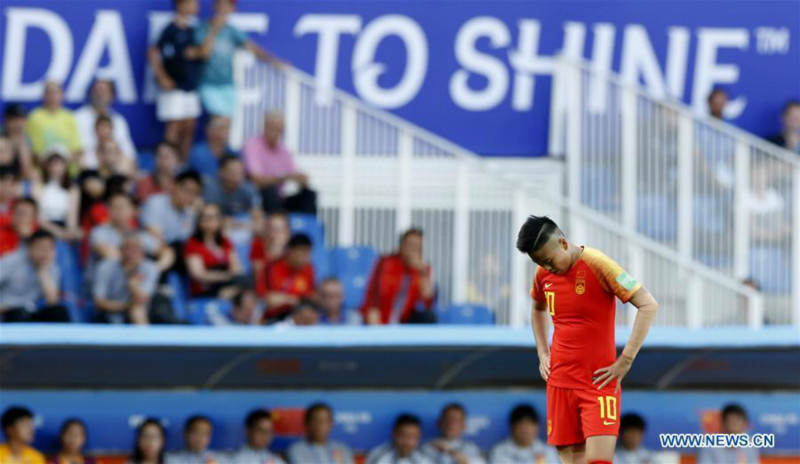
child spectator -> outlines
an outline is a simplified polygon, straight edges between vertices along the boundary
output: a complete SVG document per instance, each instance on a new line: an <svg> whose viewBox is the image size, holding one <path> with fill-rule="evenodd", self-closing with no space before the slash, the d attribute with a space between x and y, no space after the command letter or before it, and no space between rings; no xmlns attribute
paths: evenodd
<svg viewBox="0 0 800 464"><path fill-rule="evenodd" d="M55 261L55 239L49 232L41 230L34 233L27 241L27 245L1 258L0 263L0 315L3 322L69 322L70 318L67 309L59 303L60 289L59 285L61 273ZM43 305L38 304L40 300L44 301Z"/></svg>
<svg viewBox="0 0 800 464"><path fill-rule="evenodd" d="M52 464L93 464L97 461L83 455L83 449L87 440L87 429L85 423L79 419L73 418L65 421L62 425L59 434L59 442L60 448L58 453L52 461Z"/></svg>
<svg viewBox="0 0 800 464"><path fill-rule="evenodd" d="M376 264L370 278L361 312L365 322L369 324L392 324L414 322L432 322L436 320L433 312L434 292L430 266L423 260L423 232L419 229L410 229L401 236L398 253L381 257Z"/></svg>
<svg viewBox="0 0 800 464"><path fill-rule="evenodd" d="M54 150L46 159L44 166L42 182L34 184L33 194L38 199L41 206L39 213L39 223L41 227L49 231L61 240L80 240L82 234L79 225L80 191L78 187L74 185L68 171L67 162L64 154Z"/></svg>
<svg viewBox="0 0 800 464"><path fill-rule="evenodd" d="M27 124L27 132L31 142L33 154L40 159L46 155L53 149L59 147L69 154L71 163L80 166L80 160L82 152L80 137L76 122L72 112L63 107L63 90L60 84L50 80L45 86L43 106L37 108L30 113Z"/></svg>
<svg viewBox="0 0 800 464"><path fill-rule="evenodd" d="M698 464L721 464L736 463L757 464L760 462L758 449L754 447L750 448L735 448L701 448L698 457ZM735 403L731 403L724 406L721 413L722 419L722 434L743 434L748 433L749 426L749 422L746 410L740 405Z"/></svg>
<svg viewBox="0 0 800 464"><path fill-rule="evenodd" d="M12 207L10 224L6 227L0 230L0 257L5 255L18 249L20 245L30 238L38 228L37 220L38 212L38 207L37 203L34 199L25 197L14 200Z"/></svg>
<svg viewBox="0 0 800 464"><path fill-rule="evenodd" d="M179 147L170 142L161 141L156 148L155 157L155 171L141 178L137 183L135 187L136 199L140 204L145 202L150 196L160 193L171 193L178 170L180 166L180 160Z"/></svg>
<svg viewBox="0 0 800 464"><path fill-rule="evenodd" d="M422 451L433 461L440 464L481 464L485 463L479 447L474 443L462 439L466 426L466 410L463 405L456 403L450 403L443 408L440 414L438 425L441 436L423 446Z"/></svg>
<svg viewBox="0 0 800 464"><path fill-rule="evenodd" d="M261 230L260 234L253 238L250 256L254 276L260 276L267 265L283 256L291 234L288 215L283 212L273 212L265 220L262 215L259 221L262 225L261 227L255 226L256 230Z"/></svg>
<svg viewBox="0 0 800 464"><path fill-rule="evenodd" d="M408 414L402 414L396 419L393 430L392 441L371 450L366 459L366 464L434 464L431 460L419 450L422 432L421 422L418 417ZM499 462L511 462L509 461L496 461Z"/></svg>
<svg viewBox="0 0 800 464"><path fill-rule="evenodd" d="M103 140L98 143L96 151L97 170L104 179L108 179L114 176L134 177L136 171L136 167L134 161L126 158L121 154L118 144L113 140Z"/></svg>
<svg viewBox="0 0 800 464"><path fill-rule="evenodd" d="M640 415L633 413L629 413L622 416L620 420L619 443L616 451L614 455L614 462L620 464L646 464L652 462L651 452L642 446L646 426L644 420Z"/></svg>
<svg viewBox="0 0 800 464"><path fill-rule="evenodd" d="M316 214L316 193L309 188L309 178L296 168L292 154L281 141L284 130L284 120L281 114L272 112L265 115L264 128L264 133L253 137L246 141L243 147L243 157L247 171L254 185L260 189L262 197L262 204L266 214L280 209L293 212ZM286 181L292 181L300 185L300 192L290 196L285 195L283 191Z"/></svg>
<svg viewBox="0 0 800 464"><path fill-rule="evenodd" d="M30 141L26 132L27 120L27 116L24 107L18 104L9 104L5 107L3 123L6 131L4 135L9 140L11 151L11 159L5 158L0 153L0 165L10 165L15 171L20 179L29 180L33 180L36 173L33 160ZM3 136L0 136L0 145L2 145Z"/></svg>
<svg viewBox="0 0 800 464"><path fill-rule="evenodd" d="M246 442L241 448L230 456L229 464L249 464L256 463L285 464L285 461L279 456L269 451L269 447L273 439L274 429L272 419L269 411L265 409L257 409L250 412L247 417L245 422Z"/></svg>
<svg viewBox="0 0 800 464"><path fill-rule="evenodd" d="M235 285L242 285L243 270L236 251L231 242L223 235L222 226L222 216L218 205L210 203L203 206L200 213L195 231L186 243L183 254L190 279L190 294L195 297L230 298L236 293Z"/></svg>
<svg viewBox="0 0 800 464"><path fill-rule="evenodd" d="M109 119L109 128L113 128L110 139L117 143L124 158L130 161L134 161L136 157L136 151L132 141L128 124L124 116L114 111L112 107L116 94L113 81L106 79L96 79L92 86L89 97L89 103L84 105L75 111L75 117L80 134L84 152L83 165L90 169L97 169L97 162L95 154L98 144L98 139L96 131L96 124L101 116Z"/></svg>
<svg viewBox="0 0 800 464"><path fill-rule="evenodd" d="M493 447L489 455L489 462L493 463L510 462L527 462L531 463L538 462L560 462L559 457L554 448L548 446L538 438L539 430L539 422L538 415L532 406L524 404L514 408L510 415L511 436L497 444Z"/></svg>
<svg viewBox="0 0 800 464"><path fill-rule="evenodd" d="M160 273L156 264L145 258L140 237L135 233L127 233L123 239L120 259L105 259L100 262L95 270L92 285L92 291L96 312L96 322L113 323L131 323L139 325L147 325L150 321L149 315L152 297L154 296L159 279Z"/></svg>
<svg viewBox="0 0 800 464"><path fill-rule="evenodd" d="M353 464L354 460L350 449L346 444L330 440L330 435L334 425L333 409L325 403L314 403L305 410L305 420L306 438L291 445L288 451L288 459L291 464L304 464L314 462L319 462L343 464Z"/></svg>
<svg viewBox="0 0 800 464"><path fill-rule="evenodd" d="M12 210L15 199L19 197L21 191L19 185L17 172L9 166L0 167L0 229L10 226L12 221ZM0 143L2 143L1 138Z"/></svg>
<svg viewBox="0 0 800 464"><path fill-rule="evenodd" d="M233 79L233 63L234 53L237 48L245 48L254 54L257 59L275 64L280 62L263 49L247 38L246 34L233 26L229 22L229 17L235 9L236 0L214 0L215 15L211 20L198 27L196 34L202 58L206 60L200 80L199 94L205 109L209 114L230 119L233 114L236 97Z"/></svg>
<svg viewBox="0 0 800 464"><path fill-rule="evenodd" d="M163 425L156 419L152 418L148 418L138 426L136 433L135 446L131 458L130 464L165 464L165 448L166 434Z"/></svg>
<svg viewBox="0 0 800 464"><path fill-rule="evenodd" d="M200 415L195 415L186 420L184 428L184 439L185 449L181 451L171 452L166 454L166 464L219 464L220 460L213 452L209 450L212 436L213 426L211 419L206 416Z"/></svg>
<svg viewBox="0 0 800 464"><path fill-rule="evenodd" d="M11 406L5 410L0 420L6 443L0 444L0 463L7 464L45 464L45 460L44 456L30 445L34 440L35 430L32 412L26 408L18 406Z"/></svg>
<svg viewBox="0 0 800 464"><path fill-rule="evenodd" d="M229 148L228 143L230 135L230 119L218 116L211 116L206 123L205 133L207 137L205 141L195 144L189 158L188 167L195 170L203 176L216 176L219 168L220 161L227 156L239 156Z"/></svg>
<svg viewBox="0 0 800 464"><path fill-rule="evenodd" d="M88 237L91 231L95 226L106 223L109 219L109 215L108 206L106 202L106 182L102 179L97 171L83 171L80 176L79 180L80 186L80 201L79 216L81 227L84 233L84 237Z"/></svg>
<svg viewBox="0 0 800 464"><path fill-rule="evenodd" d="M201 113L200 102L196 91L202 68L199 49L196 45L195 29L192 25L192 20L199 10L198 0L174 0L175 18L163 31L155 45L151 46L148 52L148 58L161 90L157 99L157 119L166 123L165 139L179 145L182 161L188 155L193 142L196 119Z"/></svg>
<svg viewBox="0 0 800 464"><path fill-rule="evenodd" d="M265 298L267 307L264 316L265 322L272 322L283 319L302 298L308 298L314 296L314 270L310 260L310 256L312 244L310 238L304 234L296 234L289 240L287 252L285 256L269 264L262 273L257 282L257 288L259 295Z"/></svg>

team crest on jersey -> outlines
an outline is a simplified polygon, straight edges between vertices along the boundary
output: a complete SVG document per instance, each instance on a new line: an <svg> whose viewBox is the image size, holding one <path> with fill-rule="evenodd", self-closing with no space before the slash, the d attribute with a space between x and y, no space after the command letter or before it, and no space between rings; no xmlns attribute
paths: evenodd
<svg viewBox="0 0 800 464"><path fill-rule="evenodd" d="M547 434L548 436L551 435L553 427L552 424L552 420L548 419L547 422Z"/></svg>
<svg viewBox="0 0 800 464"><path fill-rule="evenodd" d="M575 290L576 294L581 295L585 293L586 287L586 272L582 270L577 272L576 277L575 286Z"/></svg>

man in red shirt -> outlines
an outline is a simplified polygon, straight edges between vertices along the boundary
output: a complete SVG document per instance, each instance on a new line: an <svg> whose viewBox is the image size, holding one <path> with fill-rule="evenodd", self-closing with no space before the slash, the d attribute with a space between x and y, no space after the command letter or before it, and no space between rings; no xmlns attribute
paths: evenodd
<svg viewBox="0 0 800 464"><path fill-rule="evenodd" d="M547 382L547 428L548 444L556 446L563 463L611 464L619 428L620 396L620 383L631 367L634 359L642 345L657 311L658 304L646 289L615 262L598 250L569 242L557 225L550 218L530 216L519 231L517 247L538 265L531 292L534 302L531 318L540 362L540 373ZM621 355L616 358L615 331L616 298L624 303L631 302L638 310L631 334ZM548 346L548 312L553 321L554 329L552 348Z"/></svg>
<svg viewBox="0 0 800 464"><path fill-rule="evenodd" d="M7 226L0 229L0 256L15 250L18 248L20 243L24 243L37 229L37 223L38 207L36 201L31 198L19 198L13 202L11 223Z"/></svg>
<svg viewBox="0 0 800 464"><path fill-rule="evenodd" d="M294 234L289 241L285 256L270 263L266 266L257 280L257 290L259 295L264 297L267 306L263 316L263 322L272 322L283 319L302 298L311 298L315 297L314 276L314 270L310 260L312 243L309 237L304 234Z"/></svg>
<svg viewBox="0 0 800 464"><path fill-rule="evenodd" d="M436 322L432 310L434 299L434 289L431 276L431 268L423 259L423 234L421 230L412 228L402 235L398 253L381 257L376 264L369 282L361 310L364 321L368 324L390 324L414 322Z"/></svg>

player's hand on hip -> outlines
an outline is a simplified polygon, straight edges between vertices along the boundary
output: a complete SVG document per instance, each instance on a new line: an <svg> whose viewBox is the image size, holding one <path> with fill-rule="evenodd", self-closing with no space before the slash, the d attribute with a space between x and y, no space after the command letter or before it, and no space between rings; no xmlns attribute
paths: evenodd
<svg viewBox="0 0 800 464"><path fill-rule="evenodd" d="M611 365L596 370L593 375L593 384L595 385L599 384L598 390L602 390L604 388L611 382L616 380L616 384L614 392L616 393L620 390L621 382L630 369L632 365L633 360L627 357L621 356Z"/></svg>
<svg viewBox="0 0 800 464"><path fill-rule="evenodd" d="M544 353L539 355L539 368L541 376L546 381L548 380L550 373L550 353Z"/></svg>

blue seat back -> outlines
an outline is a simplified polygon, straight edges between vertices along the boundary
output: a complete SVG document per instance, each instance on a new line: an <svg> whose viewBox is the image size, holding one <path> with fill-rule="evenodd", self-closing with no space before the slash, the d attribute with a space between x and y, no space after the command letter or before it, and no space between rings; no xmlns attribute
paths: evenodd
<svg viewBox="0 0 800 464"><path fill-rule="evenodd" d="M494 324L494 313L486 306L470 304L453 304L443 310L441 310L437 313L438 323L449 324L472 325L490 325Z"/></svg>
<svg viewBox="0 0 800 464"><path fill-rule="evenodd" d="M377 252L374 248L366 246L352 246L350 247L337 247L330 251L331 273L341 280L345 294L345 307L350 309L358 307L362 304L367 283L378 256Z"/></svg>

